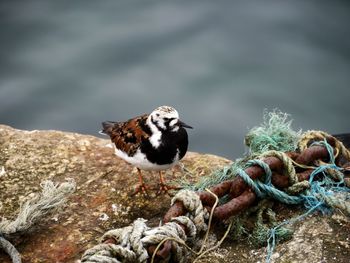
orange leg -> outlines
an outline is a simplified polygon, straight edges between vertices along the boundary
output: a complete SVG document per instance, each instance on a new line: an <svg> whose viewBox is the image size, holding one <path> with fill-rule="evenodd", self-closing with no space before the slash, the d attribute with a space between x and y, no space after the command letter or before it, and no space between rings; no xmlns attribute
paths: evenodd
<svg viewBox="0 0 350 263"><path fill-rule="evenodd" d="M164 180L162 171L159 171L159 179L160 185L164 185L165 187L165 181Z"/></svg>
<svg viewBox="0 0 350 263"><path fill-rule="evenodd" d="M140 192L147 195L147 188L149 188L146 184L145 186L143 179L141 171L139 168L137 168L139 180L139 185L137 185L134 193L132 193L132 197L133 196L139 193Z"/></svg>
<svg viewBox="0 0 350 263"><path fill-rule="evenodd" d="M160 186L158 191L157 194L166 193L170 190L173 189L179 189L179 187L166 185L165 180L164 180L162 171L159 171L159 186Z"/></svg>

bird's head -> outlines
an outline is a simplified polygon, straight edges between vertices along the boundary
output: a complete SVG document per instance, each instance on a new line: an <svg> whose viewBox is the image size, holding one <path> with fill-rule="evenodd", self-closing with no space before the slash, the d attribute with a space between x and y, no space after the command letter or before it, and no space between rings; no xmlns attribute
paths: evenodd
<svg viewBox="0 0 350 263"><path fill-rule="evenodd" d="M149 121L153 123L158 129L165 130L176 131L181 127L187 128L191 128L192 130L192 127L188 125L181 121L180 121L178 112L172 107L168 106L161 106L152 111L152 112L149 116Z"/></svg>

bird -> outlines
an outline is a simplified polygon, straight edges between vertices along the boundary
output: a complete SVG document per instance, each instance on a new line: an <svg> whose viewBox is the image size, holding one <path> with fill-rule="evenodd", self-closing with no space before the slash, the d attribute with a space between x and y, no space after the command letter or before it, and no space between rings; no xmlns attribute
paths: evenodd
<svg viewBox="0 0 350 263"><path fill-rule="evenodd" d="M175 187L166 185L162 171L169 169L176 165L185 155L188 149L188 136L186 128L192 129L194 128L180 120L179 115L176 109L170 106L160 106L155 109L149 114L145 114L135 117L123 122L106 121L102 122L102 128L101 133L109 136L115 147L115 154L122 159L131 165L136 167L138 172L139 182L133 195L140 192L147 194L148 187L144 182L141 170L152 171L158 171L159 175L159 189L158 193L167 192Z"/></svg>

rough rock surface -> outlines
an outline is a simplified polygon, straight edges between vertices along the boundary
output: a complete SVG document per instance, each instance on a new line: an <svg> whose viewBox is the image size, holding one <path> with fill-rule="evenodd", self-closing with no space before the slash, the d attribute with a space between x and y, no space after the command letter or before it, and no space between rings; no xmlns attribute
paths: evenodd
<svg viewBox="0 0 350 263"><path fill-rule="evenodd" d="M78 262L81 255L86 249L96 244L103 233L110 229L126 226L139 217L149 219L149 225L157 225L169 207L170 197L166 195L145 197L141 195L130 197L133 187L137 182L137 174L133 168L115 156L108 140L85 135L56 131L23 131L0 125L0 217L13 218L21 203L33 192L40 192L40 182L49 179L55 182L62 182L72 177L77 183L77 190L69 199L68 203L59 211L48 216L28 233L15 237L11 240L22 254L23 262ZM274 262L348 262L350 257L350 220L341 214L330 217L315 215L299 222L292 239L278 246L272 258ZM182 162L189 173L178 169L166 172L167 181L187 179L193 181L231 162L226 159L208 154L188 153ZM255 249L245 240L237 242L227 239L221 247L196 262L264 262L265 249ZM145 182L157 186L158 175L145 172ZM223 234L212 233L209 239L214 243ZM0 251L0 262L10 262L9 257Z"/></svg>

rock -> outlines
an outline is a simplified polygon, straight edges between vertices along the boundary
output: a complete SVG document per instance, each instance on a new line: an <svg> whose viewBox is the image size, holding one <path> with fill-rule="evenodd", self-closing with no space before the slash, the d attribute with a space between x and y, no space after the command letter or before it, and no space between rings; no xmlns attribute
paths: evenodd
<svg viewBox="0 0 350 263"><path fill-rule="evenodd" d="M171 198L167 195L155 196L155 190L148 198L141 195L129 196L138 180L136 171L129 165L115 156L109 140L79 134L56 131L23 131L0 125L0 216L10 219L15 216L20 204L30 193L41 192L40 183L47 179L57 182L63 182L69 178L73 178L77 185L77 190L69 200L66 206L56 213L48 217L39 225L34 227L31 232L16 238L14 242L22 255L24 262L75 262L86 248L96 244L103 233L110 229L128 225L137 218L142 217L148 219L150 224L157 224L169 207ZM231 162L229 160L208 154L188 153L182 162L185 167L197 176L206 174ZM190 180L198 179L190 177L176 168L174 174L168 170L165 177L169 183L173 180L181 180L185 177ZM157 186L158 180L158 173L144 172L145 183ZM9 262L9 258L0 252L0 262Z"/></svg>
<svg viewBox="0 0 350 263"><path fill-rule="evenodd" d="M142 217L149 220L148 225L157 225L169 207L171 198L166 195L145 197L141 195L130 197L133 187L138 182L136 170L115 156L109 140L86 135L56 131L23 131L0 125L0 216L11 219L15 216L21 202L27 199L30 194L40 191L40 183L47 179L57 182L63 182L71 177L77 182L77 190L69 199L67 204L57 212L48 216L28 233L17 235L11 239L22 255L23 262L78 262L83 252L88 248L96 244L104 232L113 228L123 227L130 224L137 218ZM292 239L278 245L272 257L274 262L347 262L350 257L350 226L349 219L342 215L330 216L315 215L307 218L298 223ZM246 239L237 241L228 238L219 249L209 253L196 262L263 262L265 258L265 248L257 249L252 247ZM189 152L182 162L191 175L178 169L166 172L167 181L182 180L197 181L199 177L210 174L214 170L230 163L231 161L214 155L193 153ZM147 184L157 185L159 175L143 172ZM210 235L210 248L224 234L215 232ZM10 262L8 256L0 252L0 262ZM284 207L288 215L302 213L297 210L291 212L290 208Z"/></svg>

